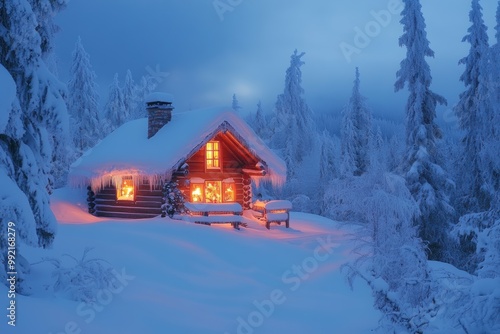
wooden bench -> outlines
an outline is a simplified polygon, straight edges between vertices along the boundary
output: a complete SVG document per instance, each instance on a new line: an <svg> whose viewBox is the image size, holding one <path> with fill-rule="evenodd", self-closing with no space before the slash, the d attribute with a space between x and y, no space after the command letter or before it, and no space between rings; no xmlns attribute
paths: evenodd
<svg viewBox="0 0 500 334"><path fill-rule="evenodd" d="M270 229L270 223L276 223L280 226L282 222L285 222L286 228L289 228L289 212L292 208L291 202L286 200L273 200L271 201L256 201L253 205L252 209L257 212L261 213L261 220L265 221L266 227L268 229Z"/></svg>
<svg viewBox="0 0 500 334"><path fill-rule="evenodd" d="M188 202L184 204L188 210L193 222L199 224L209 225L214 224L231 224L234 228L239 230L240 225L245 226L245 225L242 221L242 215L243 211L241 205L238 203L196 203Z"/></svg>

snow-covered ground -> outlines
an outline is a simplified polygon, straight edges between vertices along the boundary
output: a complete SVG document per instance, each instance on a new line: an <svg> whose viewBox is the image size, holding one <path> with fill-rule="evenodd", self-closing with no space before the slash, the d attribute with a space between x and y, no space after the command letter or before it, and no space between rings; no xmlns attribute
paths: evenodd
<svg viewBox="0 0 500 334"><path fill-rule="evenodd" d="M329 333L368 333L377 326L378 313L373 308L373 301L370 290L359 281L354 292L350 290L339 270L340 265L351 258L350 251L352 244L346 234L335 222L318 216L293 212L291 216L291 229L273 224L269 232L261 223L247 216L248 227L238 231L228 226L205 226L164 218L143 220L107 219L94 217L86 213L85 195L80 190L60 189L52 197L52 208L59 222L59 230L53 249L45 251L23 247L23 252L30 262L35 263L46 257L60 257L66 253L80 258L86 246L95 247L89 256L106 259L119 275L120 288L98 292L94 306L65 299L48 288L52 266L47 262L34 265L31 272L37 283L30 298L17 295L17 319L15 328L6 325L5 315L0 327L0 333L122 333ZM7 288L1 283L0 294L7 294Z"/></svg>

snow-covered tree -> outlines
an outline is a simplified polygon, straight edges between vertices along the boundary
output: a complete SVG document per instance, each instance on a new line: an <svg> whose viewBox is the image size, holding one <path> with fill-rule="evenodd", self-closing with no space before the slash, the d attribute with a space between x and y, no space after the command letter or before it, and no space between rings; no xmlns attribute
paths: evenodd
<svg viewBox="0 0 500 334"><path fill-rule="evenodd" d="M277 97L275 108L275 114L271 122L272 126L273 135L271 144L274 148L283 150L288 147L288 150L294 152L288 152L289 156L294 158L290 161L295 163L301 162L303 158L310 153L314 142L314 124L312 118L312 112L303 98L304 90L301 85L302 81L302 73L300 67L305 64L301 59L306 53L298 54L296 49L291 57L290 66L286 71L284 92ZM295 132L288 132L293 128ZM288 143L291 141L296 141L296 143ZM288 124L294 121L294 125ZM300 140L295 139L300 136Z"/></svg>
<svg viewBox="0 0 500 334"><path fill-rule="evenodd" d="M80 155L89 148L93 147L102 136L101 124L99 118L99 109L98 104L99 96L97 92L97 85L95 81L96 74L92 69L89 56L83 46L80 38L78 37L73 54L73 60L71 70L71 77L68 86L68 106L72 119L71 128L72 126L73 140L77 150L77 154Z"/></svg>
<svg viewBox="0 0 500 334"><path fill-rule="evenodd" d="M119 83L118 74L116 73L114 77L113 81L109 88L108 99L104 111L104 116L106 123L106 128L105 133L109 134L111 132L120 126L128 120L130 116L127 112L124 107L123 96L121 88Z"/></svg>
<svg viewBox="0 0 500 334"><path fill-rule="evenodd" d="M487 184L486 191L489 191L492 201L496 194L500 193L500 159L498 155L500 151L500 129L498 125L500 124L500 36L500 0L497 7L495 31L496 43L492 47L490 51L490 62L491 64L488 89L492 97L492 102L491 115L487 115L486 126L486 140L482 154L482 158L485 162L484 172ZM490 208L494 207L490 202Z"/></svg>
<svg viewBox="0 0 500 334"><path fill-rule="evenodd" d="M53 53L53 43L55 35L60 28L55 24L54 19L57 14L67 6L67 0L29 0L29 4L31 5L33 13L35 14L37 25L36 29L40 37L40 47L45 62L47 59L46 57Z"/></svg>
<svg viewBox="0 0 500 334"><path fill-rule="evenodd" d="M500 80L498 74L500 71L500 0L498 3L496 14L495 37L495 44L491 48L490 56L490 60L492 64L490 75L490 91L493 90L495 113L498 118L500 106Z"/></svg>
<svg viewBox="0 0 500 334"><path fill-rule="evenodd" d="M58 31L59 27L55 24L54 19L58 12L66 7L67 0L54 1L52 0L30 0L29 5L35 17L36 32L40 38L40 42L39 46L44 66L38 71L40 80L38 88L40 92L41 100L40 99L41 107L49 117L45 117L45 126L48 132L48 140L53 148L50 166L51 184L56 187L60 187L66 183L67 174L73 153L70 144L70 140L69 117L66 105L63 100L67 94L66 86L61 82L57 78L49 69L53 65L48 63L53 61L54 57L53 48L54 35Z"/></svg>
<svg viewBox="0 0 500 334"><path fill-rule="evenodd" d="M378 172L387 171L387 151L382 133L380 126L377 126L377 131L373 134L372 143L372 148L370 151L370 169L374 170L375 174L377 169Z"/></svg>
<svg viewBox="0 0 500 334"><path fill-rule="evenodd" d="M388 147L388 151L387 170L393 172L397 171L400 167L402 165L402 161L404 152L404 140L403 135L399 134L394 134L389 140Z"/></svg>
<svg viewBox="0 0 500 334"><path fill-rule="evenodd" d="M163 190L163 203L161 208L162 210L162 218L168 215L171 219L174 214L178 214L185 213L186 211L184 195L182 193L178 188L178 184L175 180L165 183Z"/></svg>
<svg viewBox="0 0 500 334"><path fill-rule="evenodd" d="M328 204L325 197L326 189L333 178L338 175L336 164L336 159L335 148L334 143L329 133L325 130L320 138L319 174L319 178L317 194L318 196L317 202L319 205L319 214L324 215L328 212Z"/></svg>
<svg viewBox="0 0 500 334"><path fill-rule="evenodd" d="M391 174L385 174L377 184L372 193L364 202L365 219L367 223L357 236L360 241L359 247L355 250L357 254L365 254L356 260L344 266L351 287L354 279L358 277L366 281L371 289L375 300L375 307L381 311L382 317L380 322L383 332L390 333L423 333L432 318L436 313L438 307L434 301L425 252L425 246L418 236L418 231L412 222L418 215L418 206L413 199L406 186L404 178Z"/></svg>
<svg viewBox="0 0 500 334"><path fill-rule="evenodd" d="M287 166L287 180L290 182L294 181L297 177L296 172L297 166L297 162L299 158L297 154L297 147L299 140L297 137L298 133L297 126L295 119L296 115L289 115L289 122L287 123L286 132L289 134L285 144L286 145L283 150L283 154L284 160Z"/></svg>
<svg viewBox="0 0 500 334"><path fill-rule="evenodd" d="M136 87L136 98L135 109L131 116L131 119L143 118L147 116L145 105L145 99L150 93L154 91L158 84L158 82L153 76L148 75L141 77L140 83Z"/></svg>
<svg viewBox="0 0 500 334"><path fill-rule="evenodd" d="M238 111L242 108L241 107L237 98L236 94L233 94L232 99L232 109L236 112L240 112Z"/></svg>
<svg viewBox="0 0 500 334"><path fill-rule="evenodd" d="M58 178L67 170L68 136L67 111L64 99L65 86L50 73L43 57L50 51L53 24L52 17L65 2L52 3L48 1L29 2L20 0L4 1L0 7L1 26L0 33L0 62L10 74L15 86L15 96L12 102L0 110L1 118L8 119L7 123L0 126L0 173L2 188L0 207L0 224L3 230L7 231L6 225L9 221L14 222L18 241L34 246L50 247L56 234L56 219L50 209L48 192L50 188L51 174ZM24 280L30 264L22 257L18 248L16 254L18 293L28 293L29 289ZM7 233L3 233L0 244L2 254L0 276L5 281Z"/></svg>
<svg viewBox="0 0 500 334"><path fill-rule="evenodd" d="M267 139L268 135L267 125L266 122L262 108L262 104L260 100L257 105L257 109L252 124L253 122L253 127L258 136L259 135L262 139Z"/></svg>
<svg viewBox="0 0 500 334"><path fill-rule="evenodd" d="M460 60L460 64L465 64L465 70L460 79L466 87L466 91L460 94L460 100L454 109L459 119L460 128L464 131L464 151L462 163L461 188L461 202L459 206L464 208L465 213L488 209L491 198L491 186L488 182L491 178L491 166L482 156L486 139L492 135L494 125L492 103L494 99L493 91L490 87L489 76L490 70L487 28L484 24L481 7L478 0L473 0L469 17L472 24L462 41L470 43L470 50L468 56Z"/></svg>
<svg viewBox="0 0 500 334"><path fill-rule="evenodd" d="M360 92L360 78L358 68L356 68L356 77L351 97L348 104L343 110L343 114L341 136L341 148L342 158L341 171L343 176L358 176L367 172L370 164L370 156L372 133L372 119L371 112L366 104L365 99Z"/></svg>
<svg viewBox="0 0 500 334"><path fill-rule="evenodd" d="M125 78L124 85L122 89L123 109L124 115L128 116L125 121L129 121L134 113L137 107L138 101L138 89L135 84L133 78L131 71L128 69Z"/></svg>
<svg viewBox="0 0 500 334"><path fill-rule="evenodd" d="M434 259L443 259L446 248L447 232L453 213L453 209L449 203L449 193L452 189L453 183L440 165L440 156L435 143L441 136L440 130L435 122L437 104L446 104L446 99L430 90L432 79L429 66L425 57L433 57L434 53L430 48L425 29L426 25L422 14L420 0L403 0L404 4L401 21L404 32L399 41L400 46L405 46L407 50L406 57L401 63L395 86L396 91L402 90L407 84L409 95L406 107L406 149L402 169L410 191L419 206L420 214L416 220L420 235L423 240L429 243L429 258Z"/></svg>
<svg viewBox="0 0 500 334"><path fill-rule="evenodd" d="M495 44L491 48L490 56L491 56L490 60L492 64L490 79L495 96L496 101L495 106L500 99L500 84L497 73L500 73L500 0L498 3L496 14L495 37Z"/></svg>
<svg viewBox="0 0 500 334"><path fill-rule="evenodd" d="M378 150L382 149L384 146L384 140L380 126L377 126L377 129L374 135L374 141L373 139L374 147L377 151Z"/></svg>

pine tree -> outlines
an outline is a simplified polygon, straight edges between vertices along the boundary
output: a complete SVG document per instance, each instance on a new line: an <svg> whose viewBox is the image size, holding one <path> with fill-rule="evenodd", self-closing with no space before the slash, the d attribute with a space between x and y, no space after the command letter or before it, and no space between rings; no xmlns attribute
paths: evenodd
<svg viewBox="0 0 500 334"><path fill-rule="evenodd" d="M129 116L124 108L123 95L120 86L117 72L114 77L113 82L109 88L108 99L106 104L104 113L106 122L106 134L109 134L128 120Z"/></svg>
<svg viewBox="0 0 500 334"><path fill-rule="evenodd" d="M297 154L297 150L298 140L295 134L299 133L298 132L295 120L295 115L290 115L288 125L287 123L286 133L290 134L287 139L284 150L283 149L284 160L287 166L287 178L288 182L296 181L296 173L298 157Z"/></svg>
<svg viewBox="0 0 500 334"><path fill-rule="evenodd" d="M377 130L374 137L374 146L376 150L381 150L384 146L384 140L380 126L377 126Z"/></svg>
<svg viewBox="0 0 500 334"><path fill-rule="evenodd" d="M10 110L1 110L0 113L8 115L8 123L4 128L0 128L0 173L2 187L9 190L9 194L0 201L0 225L5 232L7 221L15 222L18 240L32 246L50 247L55 237L57 225L53 214L50 209L48 189L50 189L52 176L59 178L65 169L67 163L68 143L66 139L68 134L67 111L64 101L65 88L48 69L43 57L50 53L53 27L52 17L65 2L61 1L50 6L46 1L28 2L17 0L4 2L0 8L0 17L2 17L2 29L0 29L0 62L13 78L17 94ZM25 260L16 248L17 280L17 292L28 293L29 289L25 281L26 274L29 269L29 262ZM0 237L0 250L2 254L0 276L5 284L6 254L7 232Z"/></svg>
<svg viewBox="0 0 500 334"><path fill-rule="evenodd" d="M63 100L67 94L66 86L60 82L55 75L49 69L48 62L54 58L53 47L54 34L60 29L53 20L57 13L66 7L67 0L54 1L52 0L30 0L29 4L36 20L36 31L40 39L40 51L44 66L38 70L40 80L38 85L41 107L45 114L45 127L48 132L48 138L49 144L52 148L50 167L50 182L51 186L60 187L66 183L67 174L73 153L72 148L69 144L71 138L69 126L69 116L66 104Z"/></svg>
<svg viewBox="0 0 500 334"><path fill-rule="evenodd" d="M302 73L300 67L305 64L301 59L306 53L298 54L296 49L291 57L290 65L286 72L285 81L285 86L283 94L278 95L275 107L275 115L271 123L273 132L272 145L274 148L283 150L288 147L289 154L293 158L292 163L299 163L310 153L314 142L314 124L312 118L312 113L302 96L305 90L301 87L302 79ZM296 136L300 136L300 141L294 142L294 147L290 147L289 140L294 141ZM287 132L291 128L296 129L295 132ZM294 125L290 125L289 122L294 122Z"/></svg>
<svg viewBox="0 0 500 334"><path fill-rule="evenodd" d="M37 25L36 29L39 35L41 40L40 44L43 60L47 62L47 58L53 51L53 42L55 33L58 32L59 28L54 22L54 18L57 14L59 12L64 9L67 5L68 0L60 0L56 1L50 0L28 0L31 6L36 18Z"/></svg>
<svg viewBox="0 0 500 334"><path fill-rule="evenodd" d="M345 108L342 113L342 124L340 136L341 138L341 157L340 174L343 176L353 176L355 171L357 170L354 152L356 151L355 140L354 136L355 134L355 129L352 118Z"/></svg>
<svg viewBox="0 0 500 334"><path fill-rule="evenodd" d="M329 133L325 130L320 138L321 143L320 145L319 176L318 189L317 193L319 206L319 215L326 215L328 210L328 203L325 203L326 199L325 197L326 189L333 178L337 176L338 172L337 173L335 154L335 149L333 141Z"/></svg>
<svg viewBox="0 0 500 334"><path fill-rule="evenodd" d="M131 119L143 118L147 116L146 112L145 103L145 99L150 93L154 91L157 86L158 81L150 75L142 76L140 83L136 87L136 92L135 109L131 116Z"/></svg>
<svg viewBox="0 0 500 334"><path fill-rule="evenodd" d="M490 78L489 76L490 84L490 90L492 92L494 99L495 114L498 116L500 107L500 83L499 79L500 67L500 0L498 3L496 14L495 37L495 44L491 48L490 57L491 67Z"/></svg>
<svg viewBox="0 0 500 334"><path fill-rule="evenodd" d="M126 117L125 122L130 120L136 109L137 108L138 90L134 82L131 71L128 69L125 78L124 85L122 90L123 106L123 111Z"/></svg>
<svg viewBox="0 0 500 334"><path fill-rule="evenodd" d="M380 126L377 126L377 131L373 136L372 143L372 147L370 157L370 167L375 173L385 171L387 171L387 157L384 139L381 130Z"/></svg>
<svg viewBox="0 0 500 334"><path fill-rule="evenodd" d="M420 235L423 240L429 243L429 259L445 259L446 234L453 211L449 203L449 196L453 183L440 165L440 156L436 146L437 139L441 137L441 133L435 121L437 104L446 104L446 100L441 96L434 93L430 89L432 79L429 66L425 58L434 56L434 52L430 49L425 30L425 23L421 10L421 6L419 0L403 0L405 5L401 21L404 31L399 40L399 44L407 48L406 58L402 61L400 69L397 73L398 78L395 84L395 90L399 91L408 85L409 94L406 110L406 149L402 169L410 191L413 197L419 206L420 215L416 220Z"/></svg>
<svg viewBox="0 0 500 334"><path fill-rule="evenodd" d="M487 138L484 149L483 158L486 162L485 175L488 185L487 190L490 194L491 201L490 208L494 209L495 199L495 194L500 193L500 158L497 153L500 152L500 130L499 126L500 122L500 81L499 77L500 73L500 2L499 0L496 16L496 24L495 28L496 32L496 43L491 49L490 56L491 68L490 66L489 91L492 97L492 102L491 114L486 121L487 128L486 130Z"/></svg>
<svg viewBox="0 0 500 334"><path fill-rule="evenodd" d="M72 117L72 126L73 140L79 155L95 145L102 136L101 125L99 118L99 114L97 86L95 82L95 73L92 69L89 56L86 52L83 46L80 38L78 37L73 54L73 61L71 69L71 77L68 86L69 95L68 98L68 108Z"/></svg>
<svg viewBox="0 0 500 334"><path fill-rule="evenodd" d="M471 44L468 56L460 60L459 64L464 64L466 68L460 79L466 85L466 91L460 94L460 100L454 109L459 119L460 128L464 131L464 151L462 163L464 173L460 176L462 188L461 194L462 200L460 206L465 208L465 212L471 212L488 209L491 198L491 193L488 189L488 178L490 174L488 163L481 158L481 154L484 150L484 143L493 130L488 129L493 123L493 111L492 107L493 93L489 86L489 51L487 29L483 21L482 10L478 0L473 0L469 17L472 24L463 40Z"/></svg>
<svg viewBox="0 0 500 334"><path fill-rule="evenodd" d="M366 98L363 97L360 92L360 84L359 69L356 67L356 77L353 88L352 95L348 104L343 111L342 134L342 174L345 176L358 176L367 172L370 164L370 156L372 133L372 118L371 113L365 102Z"/></svg>
<svg viewBox="0 0 500 334"><path fill-rule="evenodd" d="M185 201L184 197L182 193L178 188L178 183L175 181L170 181L164 184L163 191L163 200L164 204L162 206L162 217L165 217L167 214L171 219L174 214L180 214L186 212Z"/></svg>
<svg viewBox="0 0 500 334"><path fill-rule="evenodd" d="M253 127L258 136L263 139L267 139L268 135L267 126L263 112L262 107L261 101L259 101L257 105L257 110L255 114L255 116L253 120Z"/></svg>
<svg viewBox="0 0 500 334"><path fill-rule="evenodd" d="M375 303L375 307L381 311L382 317L380 324L381 329L387 333L424 333L430 318L436 313L437 307L430 282L428 263L425 257L424 245L418 236L417 228L411 223L418 214L418 207L405 185L405 180L397 175L386 174L369 197L364 200L364 212L368 227L358 236L362 241L357 252L364 255L352 263L345 265L343 269L347 271L347 277L351 287L355 278L359 277L366 281L372 291Z"/></svg>
<svg viewBox="0 0 500 334"><path fill-rule="evenodd" d="M239 102L237 98L236 94L233 94L232 101L232 108L235 112L239 112L239 110L241 109L241 105L240 107Z"/></svg>

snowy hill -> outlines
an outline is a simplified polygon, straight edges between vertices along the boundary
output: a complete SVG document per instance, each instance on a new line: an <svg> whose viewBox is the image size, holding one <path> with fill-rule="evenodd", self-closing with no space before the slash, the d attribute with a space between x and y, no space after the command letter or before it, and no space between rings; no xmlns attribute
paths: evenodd
<svg viewBox="0 0 500 334"><path fill-rule="evenodd" d="M350 258L349 252L351 245L346 234L335 222L318 216L292 212L290 229L274 225L269 232L260 222L247 217L250 226L238 232L229 226L204 226L161 218L146 220L112 220L93 217L85 212L86 204L81 199L85 198L79 190L61 189L52 196L52 207L59 222L59 231L52 250L25 249L24 254L33 264L45 257L61 257L65 253L80 258L86 246L95 247L88 256L105 259L116 271L120 284L116 289L98 292L93 305L66 300L61 293L56 294L49 288L51 265L46 262L33 265L31 274L37 283L30 299L19 295L16 328L8 327L4 320L0 326L1 333L217 333L367 333L377 325L378 314L373 308L373 301L370 290L361 283L351 292L339 271L339 266ZM0 293L7 294L7 288L1 284Z"/></svg>

